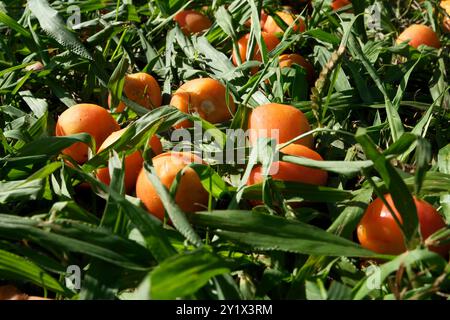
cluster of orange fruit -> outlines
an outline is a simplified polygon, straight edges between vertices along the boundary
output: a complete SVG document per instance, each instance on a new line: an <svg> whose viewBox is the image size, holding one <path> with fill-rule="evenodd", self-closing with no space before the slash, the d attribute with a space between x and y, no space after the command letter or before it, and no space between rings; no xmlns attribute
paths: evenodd
<svg viewBox="0 0 450 320"><path fill-rule="evenodd" d="M220 123L231 119L235 108L233 96L226 97L226 87L215 79L203 78L188 81L173 94L170 104L185 113L196 112L202 118L212 123ZM97 152L101 152L119 139L126 129L121 129L117 122L107 110L99 106L90 104L79 104L68 109L60 115L56 127L56 136L64 136L84 132L90 134L99 146ZM254 144L259 137L263 136L277 138L277 143L285 143L310 130L310 125L304 114L294 106L278 104L267 104L255 108L249 116L248 127L250 131L250 143ZM150 212L161 219L164 219L164 209L155 189L147 178L143 166L143 156L137 151L125 157L125 189L130 194L136 187L136 193ZM192 154L172 152L162 153L162 146L158 137L154 136L149 141L153 153L157 155L152 159L156 173L166 187L170 187L179 171L184 169L188 164L202 161ZM204 190L199 178L193 170L188 168L181 179L176 196L176 202L185 212L194 212L206 207L208 200L208 193ZM161 93L159 86L151 75L139 73L126 76L124 88L126 96L150 109L160 106L161 97L155 98L155 92ZM296 181L306 183L326 185L327 172L280 161L278 173L273 176L274 179ZM321 156L311 149L313 145L312 136L308 136L282 149L283 153L296 156L302 156L317 160L322 160ZM88 160L88 146L82 143L77 143L62 151L81 165ZM260 183L262 179L260 166L252 170L248 185ZM110 184L110 174L108 168L97 169L97 178L106 184ZM192 125L188 119L174 125L175 129L188 127ZM275 129L279 132L278 137L271 137ZM135 79L142 79L138 83ZM140 91L140 95L135 95Z"/></svg>
<svg viewBox="0 0 450 320"><path fill-rule="evenodd" d="M207 208L209 196L195 171L185 167L194 162L201 163L202 159L191 153L179 152L164 152L158 136L154 136L148 141L155 156L152 160L156 174L165 187L170 188L179 172L184 169L174 200L184 212L195 212ZM236 108L232 95L227 97L227 89L220 81L209 78L189 80L173 94L170 104L185 113L195 112L202 118L214 124L225 122L232 118ZM250 145L254 145L257 139L261 137L275 138L278 144L285 143L311 130L310 124L304 114L294 106L272 103L255 107L249 115ZM106 109L92 104L81 104L69 108L59 117L56 128L56 135L61 136L84 132L89 133L95 140L99 152L114 143L125 132ZM391 214L386 214L387 209L378 199L371 204L358 228L358 237L362 245L375 251L383 253L398 253L405 250L400 229L395 223L388 223L389 229L379 228L380 221L388 219L395 222ZM149 212L160 219L164 218L165 211L161 200L143 168L143 158L141 152L137 151L126 157L124 167L126 192L131 193L136 189L136 195L143 203ZM144 73L136 73L125 76L124 93L129 99L148 109L153 109L161 106L162 101L160 85L151 75ZM279 169L272 175L273 179L325 186L329 175L324 171L282 161L273 164ZM186 10L176 15L175 20L186 34L199 33L210 27L212 22L205 15L192 10ZM404 31L399 38L399 42L408 41L413 47L422 44L438 47L439 39L429 27L415 25ZM435 209L428 204L415 199L423 236L428 235L445 224ZM322 161L322 157L315 151L313 137L309 135L283 148L281 152L285 154ZM262 13L261 25L263 38L269 50L275 48L279 42L277 35L283 32L272 17ZM314 68L302 56L294 54L280 56L280 67L288 67L295 63L305 67L310 78L314 78ZM81 164L88 160L88 148L85 144L76 143L62 152ZM296 31L301 32L305 30L304 21L287 12L280 12L276 14ZM239 53L233 52L233 62L238 65L238 53L241 61L245 60L249 37L248 33L239 40ZM246 185L254 185L263 181L261 166L256 166L251 173ZM110 184L110 175L106 167L97 170L97 178L106 184ZM174 129L191 127L192 123L187 119L174 125ZM252 59L261 60L258 47ZM115 111L122 112L125 108L125 104L119 104ZM274 129L278 132L278 136L270 136Z"/></svg>

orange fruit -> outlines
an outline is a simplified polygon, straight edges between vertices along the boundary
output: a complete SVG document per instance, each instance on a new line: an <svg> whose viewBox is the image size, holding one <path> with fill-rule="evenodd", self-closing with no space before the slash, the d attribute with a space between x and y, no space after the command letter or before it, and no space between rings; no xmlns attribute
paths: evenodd
<svg viewBox="0 0 450 320"><path fill-rule="evenodd" d="M251 144L256 144L258 138L265 137L277 139L277 144L285 143L298 136L311 130L309 122L303 112L290 105L272 103L260 106L252 110L248 120L249 138ZM313 146L313 137L310 135L306 137L296 141L295 144L300 144L312 148Z"/></svg>
<svg viewBox="0 0 450 320"><path fill-rule="evenodd" d="M230 94L228 98L229 104L227 107L226 88L222 83L217 80L209 78L199 78L187 82L176 91L171 100L170 104L185 113L198 113L201 118L213 123L219 123L227 121L232 118L232 114L236 109L233 98ZM173 126L178 129L192 127L192 123L188 120L185 120Z"/></svg>
<svg viewBox="0 0 450 320"><path fill-rule="evenodd" d="M260 19L260 24L261 28L263 28L268 16L266 12L263 10L261 10ZM243 24L247 27L251 27L252 21L252 19L250 18Z"/></svg>
<svg viewBox="0 0 450 320"><path fill-rule="evenodd" d="M188 168L184 173L179 182L175 200L179 207L186 213L192 213L196 211L203 210L207 207L209 196L208 192L204 189L198 176L192 168ZM202 163L202 160L197 156L191 153L185 152L167 152L153 158L153 164L156 174L166 188L170 189L171 186L178 173L191 163ZM148 180L144 167L138 177L136 185L136 195L142 201L149 212L162 220L164 219L164 207L158 194L152 183Z"/></svg>
<svg viewBox="0 0 450 320"><path fill-rule="evenodd" d="M322 170L303 166L283 161L273 162L270 170L271 176L274 180L297 182L308 184L325 186L328 178L328 173ZM323 158L316 152L305 146L296 144L291 144L281 150L282 153L289 155L307 158L319 161L323 161ZM262 166L257 166L252 169L247 185L254 185L263 182L262 170Z"/></svg>
<svg viewBox="0 0 450 320"><path fill-rule="evenodd" d="M441 1L440 5L445 11L443 21L443 30L450 33L450 0L444 0L446 1ZM445 14L446 12L446 16Z"/></svg>
<svg viewBox="0 0 450 320"><path fill-rule="evenodd" d="M79 104L71 107L62 113L59 117L56 126L56 136L66 136L81 133L89 133L95 140L97 149L111 133L120 129L120 127L116 121L107 110L97 105L91 104ZM80 164L85 163L88 159L88 147L85 143L78 142L63 150L62 153L71 157Z"/></svg>
<svg viewBox="0 0 450 320"><path fill-rule="evenodd" d="M294 63L295 64L299 65L304 68L307 74L307 79L310 84L313 84L315 76L314 68L313 68L312 64L300 55L298 54L284 54L279 56L279 64L281 68L291 67Z"/></svg>
<svg viewBox="0 0 450 320"><path fill-rule="evenodd" d="M385 254L400 254L406 251L403 234L400 229L389 210L380 198L376 198L368 207L357 228L357 234L359 241L363 247L378 253ZM417 211L421 235L424 240L438 230L446 226L445 222L434 207L428 203L415 197L414 201ZM450 245L446 244L438 247L429 247L429 249L446 257L450 249ZM396 209L391 195L386 193L385 198L387 202L393 210L397 218L402 221L401 217Z"/></svg>
<svg viewBox="0 0 450 320"><path fill-rule="evenodd" d="M21 292L15 287L11 285L3 285L5 286L0 286L0 300L53 300L47 298L35 296L29 296L26 294Z"/></svg>
<svg viewBox="0 0 450 320"><path fill-rule="evenodd" d="M135 151L135 152L125 157L124 164L125 175L124 179L125 189L127 193L130 193L133 189L135 187L136 181L143 164L143 158L140 151ZM114 132L106 139L100 147L98 153L105 149L117 141L122 135L126 130L126 128L121 130ZM97 170L97 178L105 184L110 185L110 176L108 167L104 167ZM152 136L149 142L150 147L156 156L162 152L162 146L160 141L157 136Z"/></svg>
<svg viewBox="0 0 450 320"><path fill-rule="evenodd" d="M402 32L399 36L396 42L399 44L407 41L412 47L416 48L423 44L429 46L429 47L440 48L441 44L439 39L436 33L429 27L425 25L418 24L414 24L409 27Z"/></svg>
<svg viewBox="0 0 450 320"><path fill-rule="evenodd" d="M143 107L148 109L152 109L161 106L162 100L161 89L158 83L154 77L146 73L134 73L134 74L125 75L125 79L123 91L127 98ZM120 102L116 109L116 112L122 112L125 108L125 104L122 102ZM108 100L108 104L111 109L111 99L113 98L109 94Z"/></svg>
<svg viewBox="0 0 450 320"><path fill-rule="evenodd" d="M276 34L276 35L284 33L283 29L279 26L278 25L275 20L272 16L269 16L266 21L264 25L263 30L264 31L271 34ZM297 17L291 13L287 12L280 11L275 13L289 26L293 25ZM297 32L304 32L306 27L304 21L300 18L294 26L293 29Z"/></svg>
<svg viewBox="0 0 450 320"><path fill-rule="evenodd" d="M178 24L182 30L185 35L195 34L200 33L210 28L212 24L209 18L205 15L201 13L194 10L183 10L178 13L174 18L174 19Z"/></svg>
<svg viewBox="0 0 450 320"><path fill-rule="evenodd" d="M238 48L242 63L246 61L249 40L250 38L250 34L246 34L246 35L240 38L238 42ZM262 32L262 37L265 44L269 52L276 48L276 47L280 42L278 38L274 35L266 32ZM257 44L254 50L253 55L251 60L254 60L262 62L262 58L260 50ZM235 50L233 50L232 58L234 65L238 66L238 61L237 54ZM253 68L251 73L256 73L259 68Z"/></svg>
<svg viewBox="0 0 450 320"><path fill-rule="evenodd" d="M351 1L347 0L333 0L331 4L331 8L335 11L341 8L350 4L351 4Z"/></svg>

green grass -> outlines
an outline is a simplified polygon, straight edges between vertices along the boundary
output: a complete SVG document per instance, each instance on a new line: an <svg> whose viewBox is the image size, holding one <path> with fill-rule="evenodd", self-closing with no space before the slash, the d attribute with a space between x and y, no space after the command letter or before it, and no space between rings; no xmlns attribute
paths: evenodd
<svg viewBox="0 0 450 320"><path fill-rule="evenodd" d="M179 297L197 299L442 299L450 298L450 270L447 260L428 250L417 231L418 221L412 198L413 194L433 204L450 224L450 96L448 90L450 37L442 31L440 1L353 1L352 10L329 11L329 0L313 1L311 6L298 5L294 8L306 18L307 31L299 35L288 26L279 46L271 52L262 48L263 63L258 73L250 75L254 61L235 67L229 59L239 37L251 31L253 46L262 42L257 22L250 29L243 24L251 16L258 21L260 9L275 13L280 1L236 0L193 1L181 0L134 1L129 5L103 0L80 0L69 4L80 7L81 24L71 31L64 26L71 15L68 2L39 0L0 0L0 284L14 284L26 293L60 299L174 299ZM190 216L181 211L172 197L176 185L168 191L160 183L149 160L144 166L161 196L172 225L160 222L145 211L137 198L123 195L122 155L141 148L155 131L163 138L166 150L176 146L170 140L171 126L186 116L168 105L172 93L187 80L199 77L212 77L224 83L239 107L231 122L215 126L203 121L203 129L212 129L218 145L200 141L199 148L223 148L226 128L244 129L249 110L267 102L290 104L304 111L312 126L318 151L326 161L320 162L281 154L282 160L329 171L328 186L317 187L268 179L261 185L245 187L247 173L259 161L268 169L272 161L271 149L261 140L262 148L247 151L246 165L210 164L192 166L211 195L208 210ZM124 114L113 114L127 132L112 147L91 158L84 166L68 166L60 150L80 141L96 147L88 134L65 137L54 137L56 117L75 103L87 102L107 106L108 91L117 103L122 98L129 107ZM354 229L374 196L391 192L403 221L402 228L409 251L399 256L380 255L358 246ZM155 76L163 89L163 107L149 111L121 96L125 72L145 71ZM204 4L214 24L203 36L186 37L172 21L173 14L186 7L201 8ZM411 23L423 23L433 27L440 36L442 49L418 48L394 44L399 33ZM279 70L277 57L284 52L299 52L313 63L318 79L309 91L303 68ZM381 8L381 29L375 31L366 27L361 13L373 2ZM64 282L66 267L77 264L83 270L80 292ZM108 163L115 175L110 187L98 182L92 173ZM378 266L380 287L371 291L372 277L365 272L371 263ZM434 240L447 241L449 228L429 237ZM39 61L45 68L31 72L27 67ZM262 198L265 204L253 208L248 201ZM291 201L305 201L301 207L290 206ZM84 181L91 185L90 189L79 187Z"/></svg>

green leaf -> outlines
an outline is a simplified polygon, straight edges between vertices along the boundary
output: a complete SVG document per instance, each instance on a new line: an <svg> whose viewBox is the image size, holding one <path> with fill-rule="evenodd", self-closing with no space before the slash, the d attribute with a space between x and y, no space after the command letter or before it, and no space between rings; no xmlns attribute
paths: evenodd
<svg viewBox="0 0 450 320"><path fill-rule="evenodd" d="M186 297L193 294L206 284L212 277L228 273L230 269L227 262L215 254L202 250L185 253L175 256L163 262L151 272L150 298L155 299L173 299L182 297Z"/></svg>
<svg viewBox="0 0 450 320"><path fill-rule="evenodd" d="M130 220L139 230L144 238L146 246L158 262L163 261L176 253L167 236L164 231L162 224L159 220L151 215L145 210L133 203L129 197L125 197L97 180L89 174L75 168L66 168L70 171L73 171L85 180L92 186L99 196L105 199L109 197L110 201L113 201L119 205Z"/></svg>
<svg viewBox="0 0 450 320"><path fill-rule="evenodd" d="M74 221L66 220L59 220L52 223L0 214L0 234L5 238L18 241L26 239L42 246L81 253L104 260L124 268L139 270L146 270L150 266L152 259L150 254L145 248L134 242L112 234L104 229ZM51 232L46 231L45 228L50 228Z"/></svg>
<svg viewBox="0 0 450 320"><path fill-rule="evenodd" d="M348 256L371 257L381 256L361 247L355 243L327 232L317 227L296 221L263 214L245 211L216 211L209 213L202 212L189 216L194 225L212 229L219 236L232 241L248 246L254 250L263 251L280 251L291 252L314 255L333 256Z"/></svg>
<svg viewBox="0 0 450 320"><path fill-rule="evenodd" d="M34 263L22 257L0 249L0 278L23 280L29 281L39 286L58 293L61 293L70 297L73 293L65 287L60 284L57 280Z"/></svg>
<svg viewBox="0 0 450 320"><path fill-rule="evenodd" d="M12 201L25 200L35 200L40 199L45 187L45 180L41 179L34 179L36 180L28 181L24 180L18 181L10 181L0 182L0 203L11 203Z"/></svg>
<svg viewBox="0 0 450 320"><path fill-rule="evenodd" d="M50 7L49 3L45 0L29 0L28 3L29 8L39 21L41 28L59 43L59 44L80 56L93 61L93 58L77 37L71 32L67 28L57 11Z"/></svg>
<svg viewBox="0 0 450 320"><path fill-rule="evenodd" d="M348 201L342 203L344 210L340 214L333 222L327 231L346 238L351 238L356 227L363 215L372 197L373 192L373 188L365 188L360 191L355 197Z"/></svg>
<svg viewBox="0 0 450 320"><path fill-rule="evenodd" d="M446 265L446 261L442 257L435 253L422 249L417 249L417 250L405 252L404 254L400 255L393 260L382 265L378 268L376 268L374 272L366 277L364 279L357 288L354 297L355 300L360 300L367 296L373 289L381 289L376 287L381 285L390 274L398 270L402 264L406 269L419 262L423 262L432 266L434 272L439 273L443 271Z"/></svg>

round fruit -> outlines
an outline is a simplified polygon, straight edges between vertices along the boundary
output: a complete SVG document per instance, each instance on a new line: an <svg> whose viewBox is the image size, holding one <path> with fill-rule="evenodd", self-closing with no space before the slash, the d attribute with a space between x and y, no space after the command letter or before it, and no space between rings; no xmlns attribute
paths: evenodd
<svg viewBox="0 0 450 320"><path fill-rule="evenodd" d="M71 107L62 113L59 118L56 125L56 136L66 136L81 133L89 133L95 140L97 149L111 133L120 129L120 127L116 121L107 110L97 105L89 104L79 104ZM86 162L88 158L88 146L83 143L79 142L63 150L62 153L71 157L80 164Z"/></svg>
<svg viewBox="0 0 450 320"><path fill-rule="evenodd" d="M125 173L124 181L126 193L130 193L133 189L135 187L136 181L143 164L143 159L140 151L135 151L135 152L125 157L124 165ZM99 148L98 152L100 152L108 147L117 141L122 135L126 131L126 127L125 129L120 130L113 133L107 138ZM108 167L104 167L97 170L97 178L104 183L108 185L110 184L110 176ZM160 141L157 136L152 136L149 142L151 148L155 155L161 154L162 150L162 146Z"/></svg>
<svg viewBox="0 0 450 320"><path fill-rule="evenodd" d="M264 31L271 34L280 34L284 33L283 29L279 26L278 25L275 20L272 16L269 16L266 21L264 25L263 30ZM289 26L293 25L296 18L294 14L290 13L281 11L275 13ZM304 32L306 27L304 21L300 18L293 27L293 30L297 32Z"/></svg>
<svg viewBox="0 0 450 320"><path fill-rule="evenodd" d="M197 174L192 168L188 168L184 172L179 182L176 195L175 200L178 205L184 212L191 213L196 211L203 210L207 207L209 196L208 192L204 189L200 180ZM183 152L167 152L153 158L153 164L156 174L166 188L170 189L171 186L178 173L191 163L203 163L200 158L191 153ZM142 201L149 212L162 220L164 219L164 207L156 190L148 179L144 167L138 177L136 185L136 195Z"/></svg>
<svg viewBox="0 0 450 320"><path fill-rule="evenodd" d="M303 166L283 161L273 162L270 171L271 177L275 180L298 182L306 184L317 185L326 185L328 175L326 171ZM302 145L295 144L291 144L281 150L282 153L289 155L301 157L319 161L323 161L323 158L316 152ZM247 185L254 185L263 182L262 167L257 165L251 172Z"/></svg>
<svg viewBox="0 0 450 320"><path fill-rule="evenodd" d="M258 138L267 137L276 139L278 144L287 142L311 130L309 122L303 112L292 106L273 103L260 106L252 110L248 120L249 138L251 144L256 144ZM295 144L300 144L312 148L313 146L313 139L312 135L308 135L308 136L296 141Z"/></svg>
<svg viewBox="0 0 450 320"><path fill-rule="evenodd" d="M179 25L185 35L195 34L200 33L210 28L212 24L209 18L205 15L201 13L194 10L184 10L175 15L174 19Z"/></svg>
<svg viewBox="0 0 450 320"><path fill-rule="evenodd" d="M217 80L209 78L200 78L186 82L176 91L171 100L170 104L185 113L198 113L201 118L213 123L219 123L227 121L231 119L236 107L232 95L228 96L228 104L227 106L226 88L222 83ZM188 120L184 120L173 127L178 128L185 128L192 127L192 123Z"/></svg>
<svg viewBox="0 0 450 320"><path fill-rule="evenodd" d="M395 255L406 251L403 235L392 215L381 199L378 198L370 204L365 213L357 228L357 236L362 246L375 252L382 254L391 254ZM446 226L445 223L435 208L428 203L414 197L414 201L416 206L420 227L420 231L424 240L436 231ZM402 221L401 217L396 209L390 194L386 194L385 198L387 202L393 209L397 218ZM442 246L438 247L430 247L430 250L446 255L450 249L449 246Z"/></svg>
<svg viewBox="0 0 450 320"><path fill-rule="evenodd" d="M298 54L284 54L279 57L279 64L281 68L291 67L294 63L295 64L299 65L304 68L307 74L307 79L310 84L314 83L315 73L312 64L300 55Z"/></svg>
<svg viewBox="0 0 450 320"><path fill-rule="evenodd" d="M127 98L143 107L148 109L152 109L161 106L162 100L161 89L158 83L155 78L150 75L146 73L134 73L134 74L125 75L125 79L123 91ZM122 102L120 102L116 109L116 112L122 112L125 108L125 104ZM109 107L111 108L111 100L112 98L110 94L108 100Z"/></svg>
<svg viewBox="0 0 450 320"><path fill-rule="evenodd" d="M247 34L238 40L238 48L242 63L248 60L246 58L247 54L248 44L250 38L250 34ZM262 32L262 36L265 44L269 52L273 50L280 42L278 38L274 35L266 32ZM261 62L262 62L262 58L260 50L256 44L251 60L255 60ZM237 51L233 50L232 58L234 65L238 65ZM252 73L256 73L258 69L253 67Z"/></svg>
<svg viewBox="0 0 450 320"><path fill-rule="evenodd" d="M350 4L351 4L351 1L347 0L333 0L331 4L331 9L335 11L341 8Z"/></svg>
<svg viewBox="0 0 450 320"><path fill-rule="evenodd" d="M439 48L441 47L440 41L436 33L429 27L425 25L415 24L409 27L402 32L399 36L396 42L398 44L409 41L408 44L417 49L420 45L426 45L430 47Z"/></svg>

